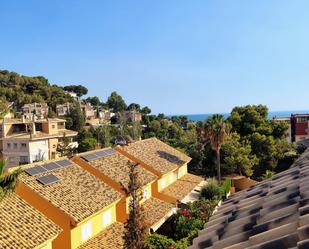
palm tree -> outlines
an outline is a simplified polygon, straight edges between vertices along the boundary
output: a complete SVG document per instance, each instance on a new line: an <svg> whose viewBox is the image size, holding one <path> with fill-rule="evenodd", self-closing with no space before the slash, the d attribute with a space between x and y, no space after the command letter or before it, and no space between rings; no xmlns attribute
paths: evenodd
<svg viewBox="0 0 309 249"><path fill-rule="evenodd" d="M217 175L219 183L221 181L220 162L220 150L226 139L229 133L230 128L228 124L226 122L223 115L215 114L208 118L205 124L205 137L210 140L210 142L212 149L216 152L217 170Z"/></svg>
<svg viewBox="0 0 309 249"><path fill-rule="evenodd" d="M4 174L4 170L6 166L7 162L5 159L0 159L0 201L13 191L14 193L17 183L17 181L18 177L22 171L20 168L9 173L8 174Z"/></svg>

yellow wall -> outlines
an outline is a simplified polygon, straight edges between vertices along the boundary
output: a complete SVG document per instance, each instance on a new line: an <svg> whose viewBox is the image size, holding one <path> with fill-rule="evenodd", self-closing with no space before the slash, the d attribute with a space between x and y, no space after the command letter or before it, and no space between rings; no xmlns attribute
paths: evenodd
<svg viewBox="0 0 309 249"><path fill-rule="evenodd" d="M57 147L58 143L58 139L56 138L52 138L54 139L50 139L48 140L49 154L49 159L56 159L51 155L56 155Z"/></svg>
<svg viewBox="0 0 309 249"><path fill-rule="evenodd" d="M177 169L162 176L158 181L158 191L162 191L163 189L167 187L186 174L187 174L187 165L185 164Z"/></svg>
<svg viewBox="0 0 309 249"><path fill-rule="evenodd" d="M146 189L148 192L148 198L149 200L152 196L152 188L151 183L149 184L144 187L143 186L142 192L143 194ZM130 199L128 196L126 199L126 212L128 215L129 211L129 205ZM140 204L144 203L147 199L145 199L143 198L140 202Z"/></svg>
<svg viewBox="0 0 309 249"><path fill-rule="evenodd" d="M92 238L98 234L109 225L115 222L116 222L116 211L115 204L113 204L102 210L94 215L90 218L78 224L75 228L71 230L71 248L74 249L76 248L86 241L82 241L82 233L83 225L88 224L86 223L91 224L91 236L88 240ZM106 226L103 222L103 216L111 211L111 223L107 225Z"/></svg>
<svg viewBox="0 0 309 249"><path fill-rule="evenodd" d="M35 249L52 249L52 241L49 241L39 246L35 247Z"/></svg>

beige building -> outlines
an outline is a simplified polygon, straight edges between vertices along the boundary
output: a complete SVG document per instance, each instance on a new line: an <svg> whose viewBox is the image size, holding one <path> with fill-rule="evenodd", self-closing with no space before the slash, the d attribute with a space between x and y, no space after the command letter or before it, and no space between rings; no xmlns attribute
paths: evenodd
<svg viewBox="0 0 309 249"><path fill-rule="evenodd" d="M65 129L65 120L61 119L47 119L33 120L24 118L22 119L4 119L2 122L0 143L2 150L2 155L7 158L9 167L32 162L57 158L57 145L63 138L65 136L71 139L77 135L77 132Z"/></svg>
<svg viewBox="0 0 309 249"><path fill-rule="evenodd" d="M96 112L93 107L90 103L81 103L80 105L83 112L84 112L86 120L87 119L92 119L96 118Z"/></svg>
<svg viewBox="0 0 309 249"><path fill-rule="evenodd" d="M25 104L22 108L22 110L24 117L30 119L33 115L34 114L39 118L43 118L47 116L48 114L49 107L48 106L46 103L32 103L30 104Z"/></svg>
<svg viewBox="0 0 309 249"><path fill-rule="evenodd" d="M65 116L69 114L72 107L72 103L67 102L67 103L57 105L56 108L57 115L61 117L61 116Z"/></svg>

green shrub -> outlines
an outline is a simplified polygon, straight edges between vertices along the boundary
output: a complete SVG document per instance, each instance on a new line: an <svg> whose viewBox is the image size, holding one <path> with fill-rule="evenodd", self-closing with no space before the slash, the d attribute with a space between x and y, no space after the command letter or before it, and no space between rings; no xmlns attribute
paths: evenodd
<svg viewBox="0 0 309 249"><path fill-rule="evenodd" d="M175 244L174 240L167 237L166 236L155 233L150 235L149 235L146 242L144 246L145 248L146 249L167 249L170 247L175 245Z"/></svg>
<svg viewBox="0 0 309 249"><path fill-rule="evenodd" d="M229 192L230 192L231 182L229 178L228 178L221 184L220 189L221 187L221 195L223 198L224 200Z"/></svg>
<svg viewBox="0 0 309 249"><path fill-rule="evenodd" d="M210 200L220 200L221 198L221 191L220 187L215 180L209 180L207 185L201 189L200 196L203 198Z"/></svg>

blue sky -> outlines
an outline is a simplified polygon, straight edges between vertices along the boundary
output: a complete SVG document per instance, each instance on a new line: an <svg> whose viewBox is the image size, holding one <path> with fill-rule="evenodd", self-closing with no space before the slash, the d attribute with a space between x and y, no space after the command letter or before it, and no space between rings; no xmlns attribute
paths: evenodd
<svg viewBox="0 0 309 249"><path fill-rule="evenodd" d="M255 104L267 104L271 110L309 110L309 1L259 0L210 1L206 0L162 0L150 1L146 0L80 1L44 1L38 0L1 2L0 68L26 75L42 75L48 78L50 82L61 85L70 84L82 84L88 87L90 95L98 95L104 102L112 91L116 91L123 96L128 103L135 102L148 106L156 113L176 114L228 112L236 105Z"/></svg>

